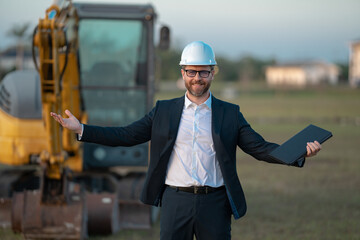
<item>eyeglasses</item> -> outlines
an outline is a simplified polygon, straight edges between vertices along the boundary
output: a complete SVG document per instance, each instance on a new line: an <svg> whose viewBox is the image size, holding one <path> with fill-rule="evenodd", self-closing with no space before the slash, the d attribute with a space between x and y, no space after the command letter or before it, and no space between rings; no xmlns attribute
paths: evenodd
<svg viewBox="0 0 360 240"><path fill-rule="evenodd" d="M212 71L200 70L202 71L190 70L183 70L185 71L187 76L190 77L195 77L198 72L200 77L205 78L209 77L209 76L211 72Z"/></svg>

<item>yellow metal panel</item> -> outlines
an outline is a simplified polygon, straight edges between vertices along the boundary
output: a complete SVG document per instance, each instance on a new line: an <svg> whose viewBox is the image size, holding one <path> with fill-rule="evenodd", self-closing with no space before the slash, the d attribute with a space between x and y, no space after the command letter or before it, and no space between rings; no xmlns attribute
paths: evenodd
<svg viewBox="0 0 360 240"><path fill-rule="evenodd" d="M40 154L44 150L49 150L46 142L46 136L45 129L43 124L42 119L31 120L25 119L19 119L11 116L6 113L0 109L0 162L6 164L13 165L17 165L28 164L30 159L30 155L35 154Z"/></svg>
<svg viewBox="0 0 360 240"><path fill-rule="evenodd" d="M32 155L40 155L44 150L49 151L47 144L47 140L46 133L42 119L31 120L27 119L19 119L9 115L0 109L0 163L10 165L24 165L29 164L31 154ZM82 172L82 156L81 151L77 150L76 155L66 159L64 165L68 167L72 170L78 172Z"/></svg>

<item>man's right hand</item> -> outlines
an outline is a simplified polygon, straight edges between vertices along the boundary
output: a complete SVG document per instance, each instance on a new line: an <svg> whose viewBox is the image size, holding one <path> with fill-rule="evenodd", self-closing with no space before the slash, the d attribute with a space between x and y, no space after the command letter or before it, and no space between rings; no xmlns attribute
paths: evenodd
<svg viewBox="0 0 360 240"><path fill-rule="evenodd" d="M50 114L52 117L64 127L76 133L81 135L82 133L82 127L79 121L69 110L65 110L66 115L70 118L63 118L62 116L52 112Z"/></svg>

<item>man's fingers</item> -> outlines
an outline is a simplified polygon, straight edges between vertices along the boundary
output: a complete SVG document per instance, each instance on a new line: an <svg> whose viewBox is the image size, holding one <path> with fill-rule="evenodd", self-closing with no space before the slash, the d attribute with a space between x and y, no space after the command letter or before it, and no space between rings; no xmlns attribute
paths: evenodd
<svg viewBox="0 0 360 240"><path fill-rule="evenodd" d="M314 144L309 142L308 144L307 142L307 145L309 148L311 152L315 152L315 148Z"/></svg>
<svg viewBox="0 0 360 240"><path fill-rule="evenodd" d="M318 141L314 141L314 143L315 143L318 150L321 150L321 145Z"/></svg>
<svg viewBox="0 0 360 240"><path fill-rule="evenodd" d="M60 114L55 114L57 113L51 112L50 114L53 118L65 128L66 128L77 133L81 133L82 128L81 125L77 119L69 110L65 110L65 112L68 117L63 118Z"/></svg>
<svg viewBox="0 0 360 240"><path fill-rule="evenodd" d="M59 119L57 114L52 112L50 114L55 120L59 122Z"/></svg>
<svg viewBox="0 0 360 240"><path fill-rule="evenodd" d="M307 156L313 156L317 154L321 149L321 144L317 141L313 141L315 142L308 142L306 147L307 151Z"/></svg>
<svg viewBox="0 0 360 240"><path fill-rule="evenodd" d="M308 143L307 146L307 154L308 156L312 156L316 154L316 152L314 148L312 147L310 143Z"/></svg>
<svg viewBox="0 0 360 240"><path fill-rule="evenodd" d="M311 142L307 144L310 146L311 150L317 152L321 150L321 144L317 141L313 141L315 142Z"/></svg>
<svg viewBox="0 0 360 240"><path fill-rule="evenodd" d="M59 115L55 113L51 112L50 115L58 122L62 125L64 125L64 123L63 118Z"/></svg>
<svg viewBox="0 0 360 240"><path fill-rule="evenodd" d="M73 114L67 109L66 108L65 113L66 113L68 117L73 117Z"/></svg>
<svg viewBox="0 0 360 240"><path fill-rule="evenodd" d="M311 153L311 150L309 146L308 145L306 147L307 151L307 155L308 157Z"/></svg>

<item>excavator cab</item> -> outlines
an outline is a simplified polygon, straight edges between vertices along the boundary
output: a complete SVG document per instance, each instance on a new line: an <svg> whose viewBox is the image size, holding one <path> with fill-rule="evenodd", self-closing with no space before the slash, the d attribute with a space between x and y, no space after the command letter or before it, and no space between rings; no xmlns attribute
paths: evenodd
<svg viewBox="0 0 360 240"><path fill-rule="evenodd" d="M78 52L81 84L81 92L83 107L88 116L87 123L102 126L124 126L144 116L152 106L154 74L153 70L154 56L152 39L154 12L150 5L141 6L130 6L119 8L113 8L104 6L100 7L93 5L76 5L79 18L79 28L78 33L79 48ZM125 166L147 166L149 148L148 143L132 147L108 147L84 143L84 168L89 169L102 167ZM138 14L128 14L131 12L138 12Z"/></svg>

